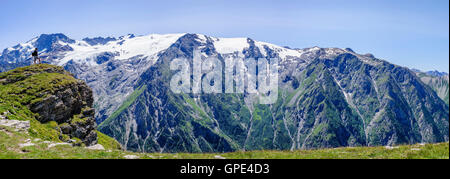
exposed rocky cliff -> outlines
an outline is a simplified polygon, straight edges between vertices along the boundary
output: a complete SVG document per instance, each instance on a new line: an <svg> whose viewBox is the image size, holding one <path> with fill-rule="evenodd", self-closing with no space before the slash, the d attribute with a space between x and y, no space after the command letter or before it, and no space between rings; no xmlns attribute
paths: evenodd
<svg viewBox="0 0 450 179"><path fill-rule="evenodd" d="M254 40L249 38L219 38L196 34L175 34L138 36L130 35L117 38L101 38L78 40L72 40L61 34L44 34L27 42L4 50L0 56L0 71L11 69L31 63L31 53L34 47L42 47L40 53L46 62L62 66L76 77L85 81L93 90L97 122L101 123L99 129L118 140L129 150L149 152L215 152L239 150L320 148L346 146L368 146L406 144L448 141L448 123L449 109L443 100L448 92L448 84L433 80L429 82L408 69L377 58L371 54L361 55L350 49L312 47L301 49L292 49ZM194 49L201 50L202 58L217 57L223 63L225 58L279 58L279 96L277 102L271 105L261 105L257 103L258 96L249 93L239 94L219 94L209 95L183 94L173 94L168 86L173 73L168 66L173 58L184 58L191 59ZM70 123L58 125L68 133L74 133Z"/></svg>
<svg viewBox="0 0 450 179"><path fill-rule="evenodd" d="M83 81L75 79L72 74L66 71L61 67L44 64L39 65L35 65L19 68L0 74L0 88L1 94L0 107L0 111L6 118L19 120L34 119L42 123L56 122L61 133L60 139L65 140L69 140L68 138L64 139L64 135L70 136L70 140L78 139L87 146L92 145L97 143L97 138L95 118L95 112L92 107L93 103L93 98L92 91Z"/></svg>
<svg viewBox="0 0 450 179"><path fill-rule="evenodd" d="M323 148L345 146L370 146L441 142L449 140L448 108L432 89L426 85L409 69L391 64L372 55L361 55L349 50L333 48L313 48L298 50L301 55L295 56L283 55L283 50L267 46L259 47L255 41L247 39L248 47L228 53L221 52L216 39L194 34L187 34L181 38L162 54L156 64L149 68L141 77L132 98L107 120L98 129L114 137L130 150L149 152L225 152L237 150L250 150L273 149L278 150ZM281 58L280 65L279 96L277 102L271 105L262 105L257 103L257 97L249 94L175 94L170 90L169 83L173 73L168 67L172 59L180 58L192 59L193 49L200 49L204 57L217 57L222 61L227 57L252 57Z"/></svg>

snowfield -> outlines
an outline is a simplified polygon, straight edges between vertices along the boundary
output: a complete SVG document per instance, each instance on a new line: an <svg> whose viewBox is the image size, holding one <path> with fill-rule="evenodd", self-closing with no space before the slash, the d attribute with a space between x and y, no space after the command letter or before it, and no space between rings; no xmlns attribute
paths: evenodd
<svg viewBox="0 0 450 179"><path fill-rule="evenodd" d="M346 50L337 48L322 48L316 47L300 49L293 49L255 40L248 38L221 38L208 36L201 34L194 34L178 33L176 34L153 34L141 36L128 35L117 38L110 37L106 38L99 37L80 40L73 40L63 34L44 34L24 43L5 49L0 56L0 61L12 64L20 64L24 65L32 63L31 54L35 47L41 47L39 55L43 58L44 62L61 66L76 75L76 77L85 81L93 89L98 113L97 119L103 120L118 108L121 103L132 93L139 77L160 58L160 54L170 47L179 40L188 41L192 40L199 44L197 48L201 49L212 46L217 54L225 58L231 57L242 58L248 56L279 57L280 71L289 71L289 73L298 73L300 68L304 67L314 58L330 58L346 52ZM374 63L370 58L360 57L368 63ZM202 56L208 56L205 52L201 52Z"/></svg>
<svg viewBox="0 0 450 179"><path fill-rule="evenodd" d="M106 52L110 52L118 55L114 57L117 60L125 60L133 57L138 56L146 57L154 55L166 49L182 36L185 34L169 34L163 35L155 34L151 34L151 35L135 37L126 36L115 41L111 41L104 45L96 45L92 46L87 43L83 41L78 41L74 44L67 44L62 42L58 42L62 45L68 45L73 48L73 51L67 52L64 56L58 63L58 65L63 65L72 60L78 63L83 64L87 64L90 66L96 66L95 58L99 55Z"/></svg>

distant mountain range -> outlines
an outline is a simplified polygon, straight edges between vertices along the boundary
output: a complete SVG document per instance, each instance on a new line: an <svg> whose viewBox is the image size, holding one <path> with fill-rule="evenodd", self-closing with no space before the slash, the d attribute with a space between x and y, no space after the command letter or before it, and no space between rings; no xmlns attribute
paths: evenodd
<svg viewBox="0 0 450 179"><path fill-rule="evenodd" d="M436 70L432 71L426 71L426 72L416 69L412 68L411 70L417 73L424 73L430 76L439 77L448 76L449 74L445 72L440 72Z"/></svg>
<svg viewBox="0 0 450 179"><path fill-rule="evenodd" d="M433 71L423 72L416 70L412 70L415 71L417 76L426 84L432 88L438 95L441 99L443 99L446 104L449 105L449 94L450 96L449 87L449 76L447 73L443 72Z"/></svg>
<svg viewBox="0 0 450 179"><path fill-rule="evenodd" d="M442 142L449 139L448 74L436 72L426 73L411 70L376 58L370 54L358 54L349 49L311 47L303 49L292 49L254 40L249 38L219 38L196 34L176 34L137 36L131 34L117 38L86 38L82 40L73 40L62 34L44 34L29 41L4 50L0 55L0 72L31 64L31 51L37 46L45 62L62 66L80 79L84 80L93 89L97 121L100 131L115 138L128 150L144 152L220 152L267 149L282 150L320 148L347 146L369 146ZM190 60L195 49L200 50L203 57L216 57L223 61L228 57L255 58L279 58L279 93L277 103L269 105L262 105L257 103L258 95L247 93L241 94L175 94L170 90L169 83L173 74L169 67L170 61L176 58L185 57Z"/></svg>

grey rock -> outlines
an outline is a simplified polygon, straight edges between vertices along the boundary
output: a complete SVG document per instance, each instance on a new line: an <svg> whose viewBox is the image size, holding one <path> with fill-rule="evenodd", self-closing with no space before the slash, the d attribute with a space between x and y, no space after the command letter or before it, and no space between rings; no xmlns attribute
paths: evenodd
<svg viewBox="0 0 450 179"><path fill-rule="evenodd" d="M127 159L138 159L141 158L135 155L125 155L124 158Z"/></svg>
<svg viewBox="0 0 450 179"><path fill-rule="evenodd" d="M68 143L50 143L47 148L52 148L56 146L66 145L67 146L72 146L72 144Z"/></svg>
<svg viewBox="0 0 450 179"><path fill-rule="evenodd" d="M2 118L4 119L0 119L0 126L4 126L13 128L18 131L23 132L27 132L30 127L30 121L23 121L13 120L9 120Z"/></svg>
<svg viewBox="0 0 450 179"><path fill-rule="evenodd" d="M87 147L86 148L90 150L105 150L105 149L101 144L98 144L94 145Z"/></svg>

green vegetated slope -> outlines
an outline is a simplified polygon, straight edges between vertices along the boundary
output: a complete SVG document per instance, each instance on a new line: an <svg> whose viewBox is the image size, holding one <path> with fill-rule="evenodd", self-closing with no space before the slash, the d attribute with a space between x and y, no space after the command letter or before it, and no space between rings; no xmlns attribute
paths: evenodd
<svg viewBox="0 0 450 179"><path fill-rule="evenodd" d="M221 146L214 145L213 141L218 140L222 147L235 147L249 142L247 136L237 129L224 129L228 132L215 132L210 126L216 123L208 117L212 115L221 116L226 119L226 115L241 116L244 122L246 118L254 118L253 127L256 128L260 125L265 123L264 119L269 117L271 108L262 105L256 106L251 111L244 103L239 100L241 96L237 95L225 95L218 98L212 95L201 98L210 105L216 107L222 107L222 113L212 112L198 103L196 99L188 95L181 96L169 95L167 100L178 100L185 101L179 109L183 109L196 113L184 113L178 114L167 111L167 115L189 115L185 119L204 119L186 122L184 127L176 130L186 130L186 134L190 136L188 128L196 130L194 135L201 136L204 142L199 148L204 150L209 148L211 153L196 154L190 153L178 153L174 154L162 153L138 153L121 150L120 145L117 141L99 132L97 136L98 143L104 146L105 150L92 150L82 146L58 145L69 137L60 133L60 125L55 121L39 123L39 114L31 112L29 106L44 99L46 94L50 94L65 85L78 83L71 75L63 71L62 68L49 65L36 65L28 67L20 68L13 71L0 74L0 115L7 120L31 121L29 131L18 131L14 128L0 125L0 159L37 159L41 158L98 159L124 159L129 158L152 159L181 159L185 158L198 159L218 158L241 159L254 158L258 159L281 158L448 158L449 143L401 146L395 147L364 147L309 150L279 151L268 150L224 153L213 153L213 149ZM269 136L273 135L268 128L264 130L250 130L256 135ZM223 120L221 124L228 122L227 126L239 126L239 122L232 120ZM220 140L230 141L235 139L237 146L227 146L225 142L221 144ZM142 87L136 91L141 95L149 95ZM267 141L262 139L258 145L266 148ZM135 102L142 99L132 97L137 95L131 95L130 100ZM288 104L276 104L273 108L277 108L281 105ZM227 135L234 135L233 139L228 138ZM324 127L320 127L316 132L320 132ZM179 139L172 138L173 143ZM179 103L171 103L175 105Z"/></svg>
<svg viewBox="0 0 450 179"><path fill-rule="evenodd" d="M117 118L117 116L121 113L127 108L136 100L139 95L141 95L144 90L146 90L147 87L148 86L144 85L133 91L133 93L128 96L124 103L120 106L118 110L117 110L103 122L98 126L101 127L101 125L108 125L111 121L113 119Z"/></svg>
<svg viewBox="0 0 450 179"><path fill-rule="evenodd" d="M421 144L392 147L364 147L344 148L313 150L279 151L270 151L268 150L226 153L205 153L201 154L185 153L177 153L173 154L163 153L135 153L116 149L116 141L108 137L103 138L103 135L99 135L99 143L105 146L106 150L91 150L81 147L73 147L65 145L61 145L49 148L49 144L41 140L37 141L31 136L25 133L16 132L10 128L0 126L0 159L125 159L129 158L142 159L215 159L219 158L234 159L449 159L449 143L419 145ZM27 138L37 145L31 146L21 147L20 144L26 143Z"/></svg>
<svg viewBox="0 0 450 179"><path fill-rule="evenodd" d="M410 70L370 56L364 56L348 52L332 58L313 58L310 62L296 65L287 65L286 69L280 72L279 96L276 104L262 105L258 103L258 96L250 94L174 94L170 89L169 83L174 72L168 67L173 58L182 58L191 59L193 49L200 46L203 53L214 56L218 54L210 43L203 44L194 40L196 35L185 35L162 54L156 63L142 75L137 86L148 86L137 97L133 96L134 101L115 114L119 114L100 126L99 130L115 138L128 150L140 152L163 152L167 153L182 152L225 152L259 150L290 150L369 146L398 145L447 142L449 137L448 117L449 113L448 107L431 88L426 85ZM251 46L242 53L247 57L259 57L264 56L256 49ZM226 58L219 55L218 59Z"/></svg>
<svg viewBox="0 0 450 179"><path fill-rule="evenodd" d="M28 139L37 140L41 142L39 146L72 141L73 145L78 145L81 150L85 145L81 139L74 137L70 133L65 134L61 131L63 126L80 125L87 125L85 116L88 106L81 109L68 119L57 121L52 119L58 119L57 114L66 115L74 111L71 109L65 109L64 103L55 99L58 98L65 99L70 99L74 104L82 103L84 98L82 93L86 92L82 82L76 79L69 73L63 70L63 68L51 65L41 64L24 67L2 73L0 73L0 112L1 120L6 120L29 121L30 126L28 131L19 132L9 129L4 126L0 126L1 133L0 142L0 150L2 154L7 156L16 152L23 153L28 153L27 150L23 151L14 148L14 144L25 143L21 140ZM106 148L115 149L120 148L120 144L113 139L95 130L96 136L95 140ZM32 156L39 158L47 158L45 152L41 152L42 156ZM56 105L52 106L52 102L56 102ZM50 110L50 114L44 113ZM78 107L85 105L85 102ZM65 94L67 96L57 96ZM56 111L59 107L61 111Z"/></svg>
<svg viewBox="0 0 450 179"><path fill-rule="evenodd" d="M81 146L72 146L60 143L63 142L50 135L55 135L58 133L54 127L45 126L45 132L38 136L37 136L30 132L19 132L14 129L0 125L0 159L74 159L121 158L123 152L120 148L120 144L112 138L98 132L98 143L104 146L105 150L91 150ZM30 130L36 129L36 126L32 126ZM30 143L33 145L28 146L23 146Z"/></svg>

